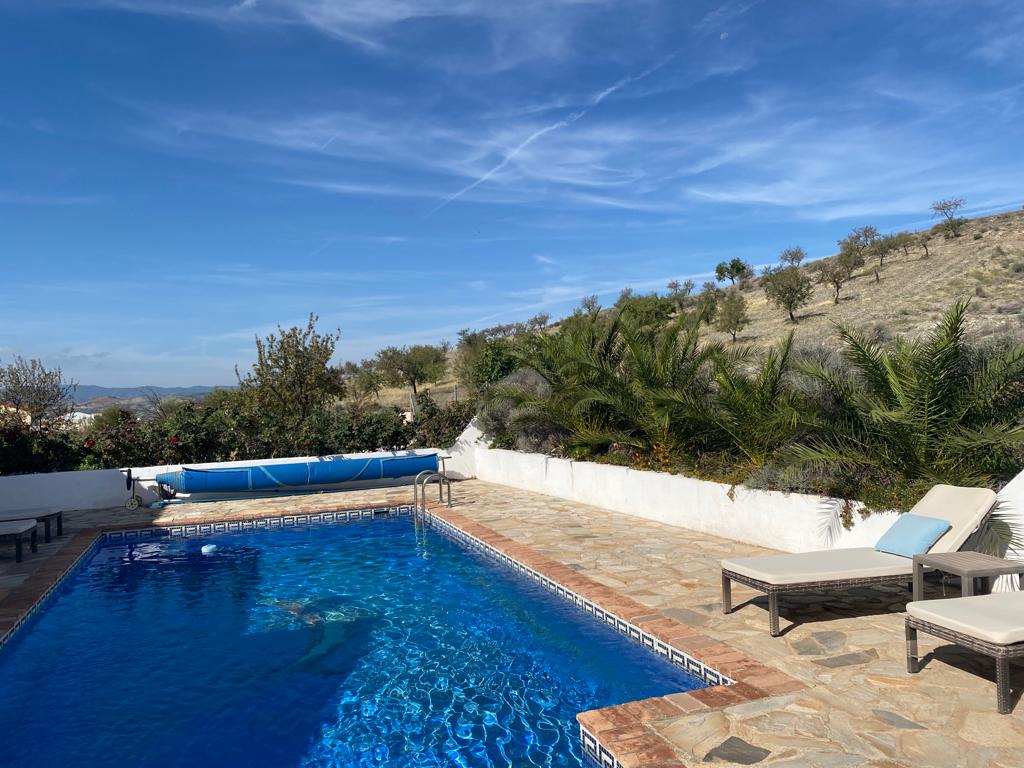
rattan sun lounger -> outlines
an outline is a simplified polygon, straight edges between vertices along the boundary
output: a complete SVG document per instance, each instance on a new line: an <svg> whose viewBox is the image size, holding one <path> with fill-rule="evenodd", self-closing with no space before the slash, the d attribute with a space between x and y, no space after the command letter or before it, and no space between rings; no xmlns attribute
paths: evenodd
<svg viewBox="0 0 1024 768"><path fill-rule="evenodd" d="M997 694L997 707L1000 714L1011 712L1009 663L1011 658L1024 656L1024 592L1007 592L980 596L912 602L907 605L906 632L908 673L917 673L920 669L916 634L921 631L993 658L996 662Z"/></svg>
<svg viewBox="0 0 1024 768"><path fill-rule="evenodd" d="M13 541L15 545L15 556L16 562L21 562L23 554L23 539L27 533L30 538L30 548L32 552L37 552L37 523L34 519L9 522L0 522L0 540Z"/></svg>
<svg viewBox="0 0 1024 768"><path fill-rule="evenodd" d="M911 558L876 551L872 548L851 548L802 553L722 560L722 591L723 613L732 611L731 583L735 581L766 593L769 600L770 634L779 636L779 594L845 589L858 586L905 582L910 584L914 567ZM996 494L990 489L935 485L911 510L914 514L947 520L953 526L935 544L929 552L957 552L978 528L996 503Z"/></svg>

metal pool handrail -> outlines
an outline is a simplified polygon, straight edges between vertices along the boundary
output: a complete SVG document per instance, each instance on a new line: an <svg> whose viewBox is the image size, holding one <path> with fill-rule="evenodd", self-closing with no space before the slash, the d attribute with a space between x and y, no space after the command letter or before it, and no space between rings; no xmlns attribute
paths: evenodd
<svg viewBox="0 0 1024 768"><path fill-rule="evenodd" d="M426 513L426 485L431 482L438 481L438 503L444 503L444 490L447 489L447 507L452 508L451 481L444 472L435 472L425 470L417 475L414 481L414 512L421 509L420 501L422 497L422 510Z"/></svg>

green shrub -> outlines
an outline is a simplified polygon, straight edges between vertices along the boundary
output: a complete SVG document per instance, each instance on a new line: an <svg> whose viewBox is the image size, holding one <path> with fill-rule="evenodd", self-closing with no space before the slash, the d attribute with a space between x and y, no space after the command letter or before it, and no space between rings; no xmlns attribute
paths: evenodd
<svg viewBox="0 0 1024 768"><path fill-rule="evenodd" d="M468 400L452 402L441 408L427 393L421 393L417 398L417 413L414 425L414 435L410 443L411 447L421 447L446 448L452 445L467 426L474 416L476 409L476 401Z"/></svg>
<svg viewBox="0 0 1024 768"><path fill-rule="evenodd" d="M78 468L85 454L84 439L77 429L31 430L21 423L9 422L0 424L0 475L7 475L54 471L70 471Z"/></svg>

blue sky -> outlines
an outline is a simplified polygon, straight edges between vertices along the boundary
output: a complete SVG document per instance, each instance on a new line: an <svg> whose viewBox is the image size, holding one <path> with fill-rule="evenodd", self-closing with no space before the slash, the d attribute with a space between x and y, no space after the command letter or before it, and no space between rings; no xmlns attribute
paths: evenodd
<svg viewBox="0 0 1024 768"><path fill-rule="evenodd" d="M639 0L243 0L0 0L0 360L16 354L41 358L86 384L169 385L232 383L234 365L251 362L254 336L318 313L324 328L341 328L340 358L365 358L381 346L452 339L458 330L568 311L590 293L610 302L622 287L659 290L672 278L703 280L716 261L737 256L762 265L794 243L821 257L853 226L920 227L929 224L928 204L937 197L964 196L974 212L1021 206L1024 162L1020 145L1024 92L1024 5L1004 0L727 1Z"/></svg>

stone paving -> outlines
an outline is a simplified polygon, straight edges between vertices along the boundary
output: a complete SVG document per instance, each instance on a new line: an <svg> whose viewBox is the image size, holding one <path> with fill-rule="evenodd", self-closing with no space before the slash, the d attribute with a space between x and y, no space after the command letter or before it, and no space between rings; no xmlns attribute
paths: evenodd
<svg viewBox="0 0 1024 768"><path fill-rule="evenodd" d="M1024 703L1004 717L995 712L994 663L922 635L921 648L926 666L919 675L907 675L901 611L908 597L903 587L860 588L841 593L782 598L783 637L770 638L765 600L740 585L734 585L735 613L721 615L719 562L723 557L761 554L768 550L562 500L475 480L455 485L456 513L593 582L724 645L807 686L794 691L732 704L722 702L685 712L677 707L644 714L644 722L671 746L672 765L873 766L1024 766ZM271 516L311 511L410 503L411 490L404 488L170 506L161 510L106 510L66 514L65 534L19 564L13 563L13 547L0 548L0 628L67 568L101 529ZM1024 678L1019 667L1013 667L1014 694L1019 695Z"/></svg>
<svg viewBox="0 0 1024 768"><path fill-rule="evenodd" d="M472 481L456 485L455 498L458 512L579 572L807 684L806 690L741 704L668 717L655 725L685 765L708 762L784 766L1024 766L1024 703L1009 716L995 713L994 663L921 634L927 666L916 676L907 674L902 610L909 596L902 586L859 588L843 593L782 597L783 637L768 636L767 600L740 585L733 585L736 611L727 616L721 614L719 561L724 557L763 554L769 550L503 486ZM1014 667L1014 691L1019 694L1024 675Z"/></svg>

